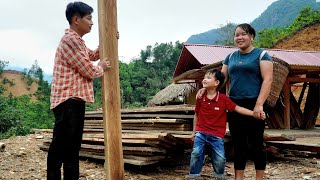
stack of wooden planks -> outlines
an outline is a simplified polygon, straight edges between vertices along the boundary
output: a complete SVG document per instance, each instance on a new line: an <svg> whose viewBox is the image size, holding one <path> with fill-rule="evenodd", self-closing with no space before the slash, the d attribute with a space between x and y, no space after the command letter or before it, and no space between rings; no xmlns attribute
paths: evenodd
<svg viewBox="0 0 320 180"><path fill-rule="evenodd" d="M178 157L184 154L185 148L191 148L193 143L191 139L193 118L194 114L194 106L187 105L181 106L175 106L167 106L132 109L124 109L121 111L122 135L123 155L125 164L144 165L154 164L159 162L176 161ZM265 133L264 140L268 146L267 151L278 155L280 150L288 148L294 151L305 151L314 152L319 155L319 144L306 144L307 138L319 138L319 127L312 130L289 130L289 131L278 129L266 128ZM103 115L101 111L86 112L83 139L80 154L81 157L104 160L104 140ZM52 139L48 139L39 147L43 150L47 150ZM228 129L225 139L226 145L231 139ZM40 131L52 132L52 130L34 130L35 132ZM231 150L227 148L226 153ZM306 137L301 137L302 135Z"/></svg>
<svg viewBox="0 0 320 180"><path fill-rule="evenodd" d="M192 125L194 113L194 106L167 106L163 107L154 107L139 109L125 109L121 111L122 135L123 155L124 163L136 165L146 165L153 164L164 161L174 161L178 154L183 154L185 146L190 144L190 136L192 132ZM86 112L83 139L80 152L81 157L105 160L104 159L104 150L103 115L101 111L96 111L92 112ZM48 150L51 140L46 140L40 148L43 150Z"/></svg>

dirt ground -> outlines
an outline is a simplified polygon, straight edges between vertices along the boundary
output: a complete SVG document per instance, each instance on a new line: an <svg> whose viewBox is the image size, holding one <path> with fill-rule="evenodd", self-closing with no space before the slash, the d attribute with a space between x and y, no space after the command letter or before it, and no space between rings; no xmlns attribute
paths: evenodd
<svg viewBox="0 0 320 180"><path fill-rule="evenodd" d="M299 31L295 34L277 43L272 49L283 49L292 50L311 51L320 51L320 39L319 35L320 31L320 23L319 23L312 26L306 28Z"/></svg>
<svg viewBox="0 0 320 180"><path fill-rule="evenodd" d="M4 151L0 152L0 180L14 179L13 180L21 179L25 180L46 179L46 161L47 153L39 149L38 145L40 145L49 134L45 134L33 134L26 136L21 136L10 139L0 140L0 142L7 144ZM307 180L314 179L320 179L320 158L306 158L290 157L283 159L269 160L266 171L266 179L303 179ZM174 165L176 166L162 164L138 167L125 165L125 180L149 180L153 179L178 180L186 179L189 170L188 159L186 159L185 165ZM103 164L103 162L96 162L88 160L81 160L80 164L81 178L83 180L96 180L105 179ZM212 179L212 167L210 163L206 163L202 170L202 177L199 179ZM226 179L234 179L233 164L232 162L226 162ZM249 162L246 169L246 179L254 179L254 168L252 162Z"/></svg>

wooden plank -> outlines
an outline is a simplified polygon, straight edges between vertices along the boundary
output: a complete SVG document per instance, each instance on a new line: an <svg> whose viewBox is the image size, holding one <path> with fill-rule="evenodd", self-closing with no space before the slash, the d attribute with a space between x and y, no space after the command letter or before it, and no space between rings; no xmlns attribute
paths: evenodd
<svg viewBox="0 0 320 180"><path fill-rule="evenodd" d="M124 151L128 151L143 152L159 153L162 153L160 154L166 153L166 150L162 148L150 147L132 147L124 146L123 149Z"/></svg>
<svg viewBox="0 0 320 180"><path fill-rule="evenodd" d="M84 128L83 131L85 133L103 133L104 131L104 129L89 129L91 128L87 129L89 128Z"/></svg>
<svg viewBox="0 0 320 180"><path fill-rule="evenodd" d="M140 139L153 140L157 140L159 139L159 135L163 135L165 136L168 134L166 133L157 133L155 134L123 134L122 137L124 139Z"/></svg>
<svg viewBox="0 0 320 180"><path fill-rule="evenodd" d="M300 106L296 100L292 92L290 94L291 98L290 96L290 108L291 118L292 116L291 121L291 126L290 128L294 127L295 123L299 128L302 128L303 119L303 115L301 110L300 107Z"/></svg>
<svg viewBox="0 0 320 180"><path fill-rule="evenodd" d="M105 155L105 172L107 180L120 180L124 179L124 167L121 138L121 118L120 85L119 73L118 50L118 41L117 8L117 0L98 0L98 9L99 37L100 59L103 59L107 57L111 64L111 68L104 72L101 85L102 89L102 96L104 128L105 129L104 133Z"/></svg>
<svg viewBox="0 0 320 180"><path fill-rule="evenodd" d="M308 78L294 77L289 77L289 81L292 82L297 83L304 82L319 83L320 83L320 79L318 78Z"/></svg>
<svg viewBox="0 0 320 180"><path fill-rule="evenodd" d="M122 139L122 144L145 144L154 146L156 143L157 145L156 141L152 141L144 139ZM96 138L83 138L82 141L83 144L98 144L103 145L104 141L104 139Z"/></svg>
<svg viewBox="0 0 320 180"><path fill-rule="evenodd" d="M190 122L190 121L183 119L124 119L126 120L121 120L122 125L123 124L142 123L148 124L149 123L181 123L186 123ZM89 125L93 124L97 124L101 125L103 124L103 120L85 120L84 123Z"/></svg>
<svg viewBox="0 0 320 180"><path fill-rule="evenodd" d="M104 138L82 138L82 144L93 144L100 145L104 145Z"/></svg>
<svg viewBox="0 0 320 180"><path fill-rule="evenodd" d="M102 129L103 131L103 126L101 125L84 125L84 128L87 129L92 129L93 130L98 129Z"/></svg>
<svg viewBox="0 0 320 180"><path fill-rule="evenodd" d="M161 148L163 147L159 140L149 141L151 140L137 139L124 139L122 140L123 146L129 146L131 145L136 146L140 145L138 146L149 146Z"/></svg>
<svg viewBox="0 0 320 180"><path fill-rule="evenodd" d="M150 123L154 124L155 123L162 123L171 124L171 123L175 124L179 124L186 123L190 122L190 121L182 119L137 119L139 120L133 119L128 119L124 120L121 120L122 124L126 124L139 123L143 123L145 124Z"/></svg>
<svg viewBox="0 0 320 180"><path fill-rule="evenodd" d="M123 128L132 127L147 127L145 128L152 127L165 128L169 129L172 128L170 129L175 128L185 128L185 127L187 128L191 126L191 124L158 124L154 123L156 124L123 124L122 126Z"/></svg>
<svg viewBox="0 0 320 180"><path fill-rule="evenodd" d="M145 151L123 151L123 155L131 155L144 156L148 156L161 155L165 153L157 153Z"/></svg>
<svg viewBox="0 0 320 180"><path fill-rule="evenodd" d="M121 109L121 113L146 113L163 112L180 112L181 114L185 114L189 112L193 113L194 111L194 105L168 105L164 106L148 107L129 109ZM102 111L88 111L84 114L89 115L101 115L102 117Z"/></svg>
<svg viewBox="0 0 320 180"><path fill-rule="evenodd" d="M270 145L275 146L281 149L290 149L303 151L307 151L320 153L320 138L297 138L296 141L273 141L265 142Z"/></svg>
<svg viewBox="0 0 320 180"><path fill-rule="evenodd" d="M134 126L124 126L123 125L122 130L129 130L134 131L132 130L149 131L156 130L164 132L167 131L188 131L192 130L192 127L189 125L180 125L180 127L172 127L168 126L166 127L154 125L136 125ZM85 126L84 133L97 132L103 132L103 130L101 127L95 126Z"/></svg>
<svg viewBox="0 0 320 180"><path fill-rule="evenodd" d="M139 134L144 133L165 133L176 134L187 135L191 135L193 131L192 130L188 131L180 131L164 130L150 130L146 131L138 130L122 130L122 133L132 133L130 134L141 133Z"/></svg>
<svg viewBox="0 0 320 180"><path fill-rule="evenodd" d="M191 130L191 127L170 127L164 128L166 127L149 126L140 126L142 127L135 126L129 127L131 126L125 126L127 127L123 127L123 129L128 130L164 130L179 131L186 131L184 130L188 131Z"/></svg>
<svg viewBox="0 0 320 180"><path fill-rule="evenodd" d="M291 93L290 88L291 90L290 86L289 79L287 78L283 87L284 101L284 127L282 128L286 129L290 129L290 91Z"/></svg>
<svg viewBox="0 0 320 180"><path fill-rule="evenodd" d="M298 101L298 106L300 107L304 96L307 85L307 82L305 82L304 84L303 82L303 87L300 93Z"/></svg>
<svg viewBox="0 0 320 180"><path fill-rule="evenodd" d="M142 156L128 155L124 155L124 159L129 159L143 161L157 161L162 160L166 158L165 156Z"/></svg>
<svg viewBox="0 0 320 180"><path fill-rule="evenodd" d="M97 145L85 144L81 144L81 149L82 151L91 152L96 152L103 153L104 151L104 147L105 149L104 145Z"/></svg>
<svg viewBox="0 0 320 180"><path fill-rule="evenodd" d="M135 165L140 165L138 166L144 165L148 165L157 163L161 160L163 160L159 157L165 157L163 156L152 156L149 161L148 158L144 158L143 156L139 157L140 156L136 156L136 159L132 159L132 155L124 155L124 157L128 156L129 157L128 159L124 158L124 163ZM105 160L104 154L103 153L98 154L93 152L88 152L81 150L80 149L79 156L82 157L92 159ZM41 145L39 148L42 150L47 151L48 151L49 147L50 146ZM152 160L152 159L156 159L154 160ZM144 159L145 159L147 160L143 160ZM151 153L150 155L152 155ZM158 159L160 160L157 160Z"/></svg>
<svg viewBox="0 0 320 180"><path fill-rule="evenodd" d="M154 164L160 162L158 161L144 161L138 160L128 159L124 159L124 163L135 165L140 166L145 165L149 165Z"/></svg>
<svg viewBox="0 0 320 180"><path fill-rule="evenodd" d="M264 138L263 136L264 141L294 141L297 139L293 136L291 136L283 134L279 136L272 136L265 134L264 133Z"/></svg>
<svg viewBox="0 0 320 180"><path fill-rule="evenodd" d="M121 115L122 119L135 118L169 118L186 119L192 119L194 115L178 114L145 114L141 113L139 114L123 114ZM88 119L93 119L91 118L97 119L101 119L102 117L102 115L100 114L87 114L85 118ZM109 120L111 119L113 118L109 118Z"/></svg>
<svg viewBox="0 0 320 180"><path fill-rule="evenodd" d="M186 119L193 119L194 115L175 114L124 114L121 116L123 119L128 118L147 118L151 117L156 118L169 118Z"/></svg>
<svg viewBox="0 0 320 180"><path fill-rule="evenodd" d="M189 112L193 113L194 111L194 105L167 105L165 106L147 107L142 108L130 109L122 109L121 113L142 113L149 112L147 113L156 112L177 112L184 113L184 114Z"/></svg>
<svg viewBox="0 0 320 180"><path fill-rule="evenodd" d="M136 146L138 145L143 146L148 146L157 147L174 150L175 149L174 146L178 145L174 142L173 144L171 141L163 140L160 137L158 140L154 140L138 139L122 139L122 142L123 146L131 146L129 145ZM82 142L83 144L102 145L104 144L104 139L96 138L83 138ZM47 143L50 143L50 139L49 142Z"/></svg>
<svg viewBox="0 0 320 180"><path fill-rule="evenodd" d="M157 140L159 139L159 135L167 136L166 135L168 134L166 133L123 133L122 135L122 139L138 139L153 140ZM99 133L101 134L93 134L89 133L91 134L85 134L84 133L83 138L104 138L103 134Z"/></svg>
<svg viewBox="0 0 320 180"><path fill-rule="evenodd" d="M296 138L309 137L320 137L320 128L315 128L310 130L302 129L292 129L288 130L278 129L265 129L265 131L264 133L269 136L281 136L283 134L288 136L292 136Z"/></svg>

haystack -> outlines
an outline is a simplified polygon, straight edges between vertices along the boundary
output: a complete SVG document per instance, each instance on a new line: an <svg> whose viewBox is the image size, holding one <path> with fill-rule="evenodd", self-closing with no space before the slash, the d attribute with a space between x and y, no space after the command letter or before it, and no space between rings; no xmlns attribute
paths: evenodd
<svg viewBox="0 0 320 180"><path fill-rule="evenodd" d="M176 84L173 83L168 86L160 91L149 101L147 105L150 106L158 106L165 105L173 103L177 104L178 103L183 104L187 103L187 98L193 93L197 91L196 87L196 83L192 83Z"/></svg>

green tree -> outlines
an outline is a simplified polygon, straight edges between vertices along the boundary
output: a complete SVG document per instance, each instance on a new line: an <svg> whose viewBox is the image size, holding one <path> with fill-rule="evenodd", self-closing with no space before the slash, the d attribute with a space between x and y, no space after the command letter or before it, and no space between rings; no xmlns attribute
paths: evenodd
<svg viewBox="0 0 320 180"><path fill-rule="evenodd" d="M234 41L233 36L234 38L234 32L235 28L237 25L233 23L228 22L226 25L220 25L220 27L219 31L217 31L222 40L218 40L214 42L214 44L223 45L232 46L234 45Z"/></svg>
<svg viewBox="0 0 320 180"><path fill-rule="evenodd" d="M7 66L9 62L8 61L4 61L0 60L0 76L1 78L5 67Z"/></svg>

